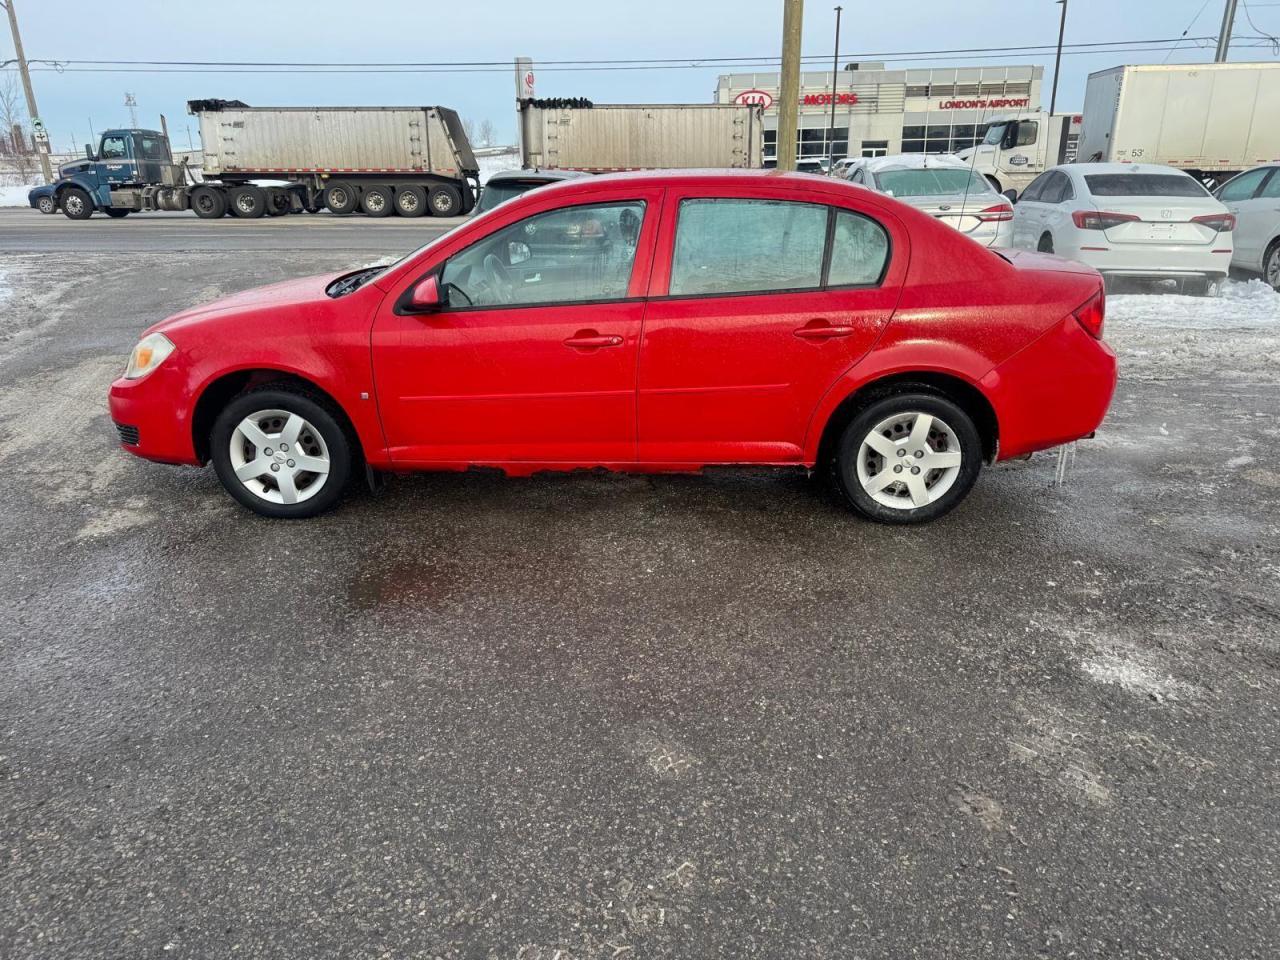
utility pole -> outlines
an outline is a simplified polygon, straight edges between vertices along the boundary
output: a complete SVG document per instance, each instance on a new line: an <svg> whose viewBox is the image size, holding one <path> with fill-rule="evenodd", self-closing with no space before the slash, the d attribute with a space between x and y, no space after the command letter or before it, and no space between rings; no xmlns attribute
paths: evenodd
<svg viewBox="0 0 1280 960"><path fill-rule="evenodd" d="M124 104L129 108L131 123L131 127L136 129L138 125L137 120L137 104L136 99L132 93L126 92Z"/></svg>
<svg viewBox="0 0 1280 960"><path fill-rule="evenodd" d="M1223 19L1218 40L1214 61L1216 63L1226 62L1228 58L1228 53L1237 7L1237 0L1226 0Z"/></svg>
<svg viewBox="0 0 1280 960"><path fill-rule="evenodd" d="M1062 7L1061 13L1059 34L1055 62L1054 75L1051 93L1050 113L1051 117L1056 110L1056 98L1058 86L1067 12L1067 0L1056 0Z"/></svg>
<svg viewBox="0 0 1280 960"><path fill-rule="evenodd" d="M29 69L23 48L15 11L12 0L0 0L7 11L17 61L24 89L28 112L33 131L33 139L41 161L42 171L46 183L52 183L54 179L49 154L47 133L40 119L31 81Z"/></svg>
<svg viewBox="0 0 1280 960"><path fill-rule="evenodd" d="M784 7L782 60L779 95L778 128L776 142L776 165L779 170L795 170L797 157L797 139L803 9L803 0L783 0Z"/></svg>
<svg viewBox="0 0 1280 960"><path fill-rule="evenodd" d="M831 105L831 120L828 140L829 150L829 166L828 173L833 173L836 161L835 154L835 133L837 93L840 29L842 6L838 5L834 8L836 14L835 35L835 42L833 58Z"/></svg>

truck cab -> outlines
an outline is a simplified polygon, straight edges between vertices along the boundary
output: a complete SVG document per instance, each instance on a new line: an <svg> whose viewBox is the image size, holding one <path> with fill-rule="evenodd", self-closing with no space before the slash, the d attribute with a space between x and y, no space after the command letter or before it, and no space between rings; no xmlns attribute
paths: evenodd
<svg viewBox="0 0 1280 960"><path fill-rule="evenodd" d="M56 185L58 204L67 216L78 219L90 214L97 208L117 217L131 211L143 209L141 198L143 188L179 182L167 138L159 131L140 129L114 129L103 132L95 151L92 144L86 144L84 158L62 164Z"/></svg>
<svg viewBox="0 0 1280 960"><path fill-rule="evenodd" d="M1019 193L1046 168L1074 160L1074 148L1081 129L1081 116L1071 114L1050 114L1040 111L995 117L990 122L982 144L959 152L958 156L987 178L998 192L1015 191Z"/></svg>

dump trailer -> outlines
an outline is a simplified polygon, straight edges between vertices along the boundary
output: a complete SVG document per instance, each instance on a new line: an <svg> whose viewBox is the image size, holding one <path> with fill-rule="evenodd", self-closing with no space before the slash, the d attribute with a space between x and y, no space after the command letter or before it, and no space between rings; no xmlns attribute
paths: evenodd
<svg viewBox="0 0 1280 960"><path fill-rule="evenodd" d="M114 218L141 211L189 209L208 219L230 214L245 218L327 210L340 215L362 211L371 216L457 216L471 211L479 194L479 168L457 113L445 107L252 108L238 101L204 100L189 102L190 112L198 118L204 158L202 172L174 161L166 134L152 130L122 129L104 131L97 148L86 144L84 158L61 165L55 187L57 205L68 217L83 219L99 210Z"/></svg>
<svg viewBox="0 0 1280 960"><path fill-rule="evenodd" d="M1280 159L1280 63L1219 63L1188 65L1124 65L1090 74L1086 85L1083 126L1078 151L1078 161L1157 163L1177 167L1208 183L1220 183L1246 169Z"/></svg>
<svg viewBox="0 0 1280 960"><path fill-rule="evenodd" d="M597 105L585 100L523 100L519 106L522 164L526 168L575 170L596 173L648 169L685 168L759 168L763 166L763 109L756 105L716 104Z"/></svg>

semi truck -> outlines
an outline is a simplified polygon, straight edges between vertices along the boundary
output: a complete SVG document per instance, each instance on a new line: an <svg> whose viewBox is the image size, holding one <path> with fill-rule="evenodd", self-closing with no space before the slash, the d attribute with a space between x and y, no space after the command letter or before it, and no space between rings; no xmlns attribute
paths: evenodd
<svg viewBox="0 0 1280 960"><path fill-rule="evenodd" d="M1137 162L1167 164L1181 169L1214 186L1251 167L1280 160L1280 63L1220 63L1200 65L1158 65L1122 66L1091 74L1087 80L1079 156L1082 161Z"/></svg>
<svg viewBox="0 0 1280 960"><path fill-rule="evenodd" d="M252 108L239 101L199 100L188 102L189 112L198 119L203 155L202 171L174 162L168 139L162 132L143 129L105 130L96 149L87 144L85 158L62 165L55 188L58 207L70 218L83 220L99 210L113 217L151 210L193 210L199 217L216 218L228 214L246 218L325 210L342 215L362 211L370 216L457 216L471 211L479 194L479 168L457 112L444 107L310 107Z"/></svg>
<svg viewBox="0 0 1280 960"><path fill-rule="evenodd" d="M763 166L763 108L736 104L594 104L586 100L525 100L518 102L522 166L529 169L557 169L597 173L643 169L688 168L759 168Z"/></svg>
<svg viewBox="0 0 1280 960"><path fill-rule="evenodd" d="M958 156L986 178L998 192L1012 191L1020 192L1037 176L1049 167L1074 161L1078 154L1078 141L1082 126L1082 116L1078 114L1025 111L991 117L982 143L958 152Z"/></svg>

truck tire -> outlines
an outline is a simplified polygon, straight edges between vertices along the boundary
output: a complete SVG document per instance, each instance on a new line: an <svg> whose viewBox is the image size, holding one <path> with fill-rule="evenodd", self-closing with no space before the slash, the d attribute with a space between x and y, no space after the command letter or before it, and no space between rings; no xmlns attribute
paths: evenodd
<svg viewBox="0 0 1280 960"><path fill-rule="evenodd" d="M249 184L235 188L230 195L230 208L235 216L249 219L262 217L265 213L267 204L265 192L256 185Z"/></svg>
<svg viewBox="0 0 1280 960"><path fill-rule="evenodd" d="M60 202L64 215L70 219L79 220L87 219L92 216L94 205L88 192L78 187L71 187L62 192Z"/></svg>
<svg viewBox="0 0 1280 960"><path fill-rule="evenodd" d="M104 208L103 212L108 216L114 219L118 219L126 217L130 211L126 209L116 208Z"/></svg>
<svg viewBox="0 0 1280 960"><path fill-rule="evenodd" d="M421 187L410 185L406 185L398 188L395 195L395 204L396 212L401 216L410 218L423 216L427 211L427 199L425 191Z"/></svg>
<svg viewBox="0 0 1280 960"><path fill-rule="evenodd" d="M266 193L266 213L270 216L281 216L290 213L292 205L291 199L287 191L277 188L267 188Z"/></svg>
<svg viewBox="0 0 1280 960"><path fill-rule="evenodd" d="M219 190L205 185L194 189L190 196L190 207L198 217L208 219L217 219L225 215L227 211L227 200L225 194Z"/></svg>
<svg viewBox="0 0 1280 960"><path fill-rule="evenodd" d="M389 216L395 212L394 198L391 186L376 185L365 188L361 202L362 209L368 216L379 218Z"/></svg>
<svg viewBox="0 0 1280 960"><path fill-rule="evenodd" d="M324 204L334 215L348 215L356 209L357 203L357 195L355 190L350 184L343 182L337 182L328 184L324 192Z"/></svg>
<svg viewBox="0 0 1280 960"><path fill-rule="evenodd" d="M428 208L433 216L445 217L458 216L462 211L462 197L457 188L448 184L443 184L432 187L428 195Z"/></svg>

